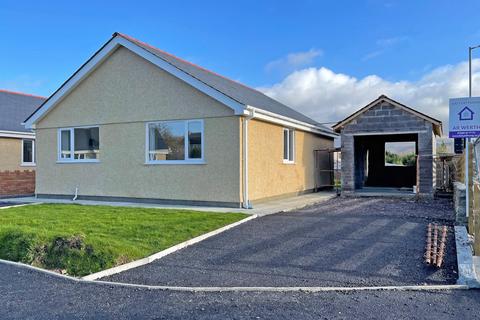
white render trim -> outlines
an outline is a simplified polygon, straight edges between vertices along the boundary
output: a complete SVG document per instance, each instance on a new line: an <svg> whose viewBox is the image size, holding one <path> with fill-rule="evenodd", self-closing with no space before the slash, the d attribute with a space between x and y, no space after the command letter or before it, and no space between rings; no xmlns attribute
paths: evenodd
<svg viewBox="0 0 480 320"><path fill-rule="evenodd" d="M205 159L205 154L204 123L204 119L188 119L184 120L180 120L150 121L145 124L146 129L145 150L145 165L181 164L206 164ZM149 126L152 124L167 123L174 123L177 122L184 122L184 160L150 160L150 154L149 145L150 145ZM201 122L201 158L188 158L188 124L191 122Z"/></svg>
<svg viewBox="0 0 480 320"><path fill-rule="evenodd" d="M267 122L278 124L286 127L290 127L304 131L313 133L334 138L338 138L339 136L338 134L333 132L327 132L323 130L319 129L319 127L314 125L310 124L287 117L283 116L251 106L246 107L251 110L255 110L256 114L255 118L263 120Z"/></svg>
<svg viewBox="0 0 480 320"><path fill-rule="evenodd" d="M20 166L25 167L32 167L36 166L35 145L35 139L28 138L24 138L22 139L21 154L21 162ZM28 140L32 141L32 162L24 162L24 144L26 140Z"/></svg>
<svg viewBox="0 0 480 320"><path fill-rule="evenodd" d="M31 139L35 139L35 133L26 132L8 131L4 130L0 130L0 139L1 137L8 138L15 138L24 139L22 138Z"/></svg>
<svg viewBox="0 0 480 320"><path fill-rule="evenodd" d="M237 101L227 96L177 68L160 58L130 41L120 36L115 36L102 48L65 83L50 97L44 103L24 124L29 129L34 128L34 124L40 120L84 79L92 72L121 45L152 63L158 67L187 83L202 92L223 104L232 109L236 115L245 115L245 106Z"/></svg>

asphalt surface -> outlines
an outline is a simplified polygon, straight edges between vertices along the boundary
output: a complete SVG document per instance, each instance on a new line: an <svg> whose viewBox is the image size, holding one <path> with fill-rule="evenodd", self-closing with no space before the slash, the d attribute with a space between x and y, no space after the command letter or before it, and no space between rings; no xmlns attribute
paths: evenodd
<svg viewBox="0 0 480 320"><path fill-rule="evenodd" d="M456 283L457 273L454 237L452 227L448 239L444 268L438 269L426 266L423 261L427 225L430 221L452 226L454 217L451 203L445 200L423 201L377 198L338 198L295 212L271 215L256 219L149 264L102 279L110 281L155 285L199 286L373 286L396 285L450 284Z"/></svg>
<svg viewBox="0 0 480 320"><path fill-rule="evenodd" d="M397 319L480 319L480 291L472 290L439 291L435 292L407 292L385 291L340 293L336 292L322 293L260 293L256 292L240 293L188 293L114 287L95 284L80 283L58 278L39 272L0 263L0 319L36 319L40 320L71 319L233 319Z"/></svg>

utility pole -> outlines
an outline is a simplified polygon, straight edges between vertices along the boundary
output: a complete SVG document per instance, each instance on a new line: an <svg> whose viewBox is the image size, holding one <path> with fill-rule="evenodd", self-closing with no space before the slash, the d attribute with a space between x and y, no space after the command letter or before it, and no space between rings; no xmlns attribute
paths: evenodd
<svg viewBox="0 0 480 320"><path fill-rule="evenodd" d="M466 217L470 216L469 215L470 203L470 199L469 172L469 150L470 138L466 138L465 161L465 175L466 197ZM478 46L469 47L469 98L473 97L472 96L472 51L475 49L480 48L480 45L476 45Z"/></svg>

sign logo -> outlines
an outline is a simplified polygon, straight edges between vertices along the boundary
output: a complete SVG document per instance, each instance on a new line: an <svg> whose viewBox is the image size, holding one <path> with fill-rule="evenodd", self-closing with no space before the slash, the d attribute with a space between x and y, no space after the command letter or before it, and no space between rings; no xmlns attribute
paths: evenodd
<svg viewBox="0 0 480 320"><path fill-rule="evenodd" d="M480 114L480 97L474 97L470 98L456 98L450 99L449 108L449 138L471 138L480 137L480 120L476 114Z"/></svg>
<svg viewBox="0 0 480 320"><path fill-rule="evenodd" d="M475 113L467 106L466 105L458 114L460 122L461 121L469 120L473 120L473 117Z"/></svg>

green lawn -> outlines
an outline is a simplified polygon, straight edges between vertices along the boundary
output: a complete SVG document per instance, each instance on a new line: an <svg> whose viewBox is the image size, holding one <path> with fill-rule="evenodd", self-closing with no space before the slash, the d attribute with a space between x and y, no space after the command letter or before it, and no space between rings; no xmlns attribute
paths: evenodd
<svg viewBox="0 0 480 320"><path fill-rule="evenodd" d="M68 274L81 276L147 256L176 244L234 222L245 218L246 214L236 213L221 213L180 210L122 207L46 204L19 207L0 210L0 258L27 263L45 268L65 270Z"/></svg>

